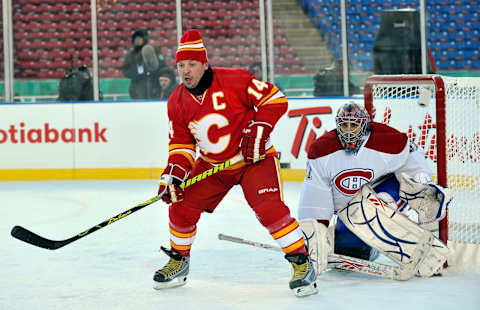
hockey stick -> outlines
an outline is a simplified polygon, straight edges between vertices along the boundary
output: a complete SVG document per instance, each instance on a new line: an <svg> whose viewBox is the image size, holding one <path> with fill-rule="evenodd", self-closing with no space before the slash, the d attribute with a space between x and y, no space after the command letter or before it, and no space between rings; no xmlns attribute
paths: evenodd
<svg viewBox="0 0 480 310"><path fill-rule="evenodd" d="M362 273L395 280L406 280L400 267L387 265L361 259L333 253L328 256L328 264L330 267L346 271ZM218 239L252 246L274 251L283 252L281 248L271 245L244 239L227 235L220 233L218 235Z"/></svg>
<svg viewBox="0 0 480 310"><path fill-rule="evenodd" d="M82 238L123 218L124 218L141 209L156 202L161 199L158 195L152 198L136 205L132 208L114 216L80 233L68 239L56 241L45 238L21 226L16 226L12 228L11 233L12 236L20 240L38 247L53 250L58 249L64 246ZM185 188L225 169L232 165L241 161L243 158L240 154L236 156L192 178L188 179L180 185L181 188Z"/></svg>

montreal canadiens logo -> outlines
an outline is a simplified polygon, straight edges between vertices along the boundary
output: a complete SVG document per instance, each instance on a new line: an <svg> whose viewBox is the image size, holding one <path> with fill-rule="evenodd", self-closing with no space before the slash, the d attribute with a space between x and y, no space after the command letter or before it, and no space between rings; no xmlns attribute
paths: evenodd
<svg viewBox="0 0 480 310"><path fill-rule="evenodd" d="M374 174L372 169L361 169L357 168L355 169L351 169L342 171L334 177L333 182L335 187L341 192L346 195L352 195L356 193L360 188L363 185L370 182L373 178Z"/></svg>

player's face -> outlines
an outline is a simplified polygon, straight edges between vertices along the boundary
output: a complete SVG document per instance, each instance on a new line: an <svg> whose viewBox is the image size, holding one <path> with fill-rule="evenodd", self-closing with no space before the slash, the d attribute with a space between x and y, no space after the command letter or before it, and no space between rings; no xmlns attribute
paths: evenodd
<svg viewBox="0 0 480 310"><path fill-rule="evenodd" d="M177 67L178 73L182 81L187 88L191 89L196 87L201 79L204 73L208 68L208 63L204 63L199 61L193 60L182 60L177 63Z"/></svg>
<svg viewBox="0 0 480 310"><path fill-rule="evenodd" d="M347 138L351 138L355 137L360 133L361 129L361 123L352 121L343 121L345 122L341 122L338 126L340 130Z"/></svg>

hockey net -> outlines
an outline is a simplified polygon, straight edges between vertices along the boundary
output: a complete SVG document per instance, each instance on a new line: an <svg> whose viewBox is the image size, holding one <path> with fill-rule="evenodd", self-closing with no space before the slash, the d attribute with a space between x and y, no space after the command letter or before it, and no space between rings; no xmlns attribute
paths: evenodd
<svg viewBox="0 0 480 310"><path fill-rule="evenodd" d="M406 133L415 143L423 148L427 159L432 168L434 181L443 186L448 186L453 192L454 198L449 207L447 218L432 230L438 230L438 235L452 250L452 255L448 260L448 265L455 267L480 269L480 78L468 77L455 78L436 75L374 75L366 79L364 91L365 105L375 121L388 124Z"/></svg>

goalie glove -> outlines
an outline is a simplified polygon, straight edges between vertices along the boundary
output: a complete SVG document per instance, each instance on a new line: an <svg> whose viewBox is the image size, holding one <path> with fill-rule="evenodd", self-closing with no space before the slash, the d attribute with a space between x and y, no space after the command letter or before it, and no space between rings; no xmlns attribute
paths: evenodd
<svg viewBox="0 0 480 310"><path fill-rule="evenodd" d="M188 172L184 168L179 165L170 163L164 171L161 176L159 185L158 194L164 202L168 204L178 202L183 200L184 194L183 190L180 186L188 176Z"/></svg>
<svg viewBox="0 0 480 310"><path fill-rule="evenodd" d="M241 152L244 158L245 162L250 163L256 163L256 162L264 159L266 155L266 144L269 139L269 136L273 128L269 123L265 122L250 121L249 125L243 129L242 134L242 138L240 144Z"/></svg>
<svg viewBox="0 0 480 310"><path fill-rule="evenodd" d="M424 224L441 221L446 215L447 209L452 197L451 191L447 188L431 183L423 184L411 178L406 173L401 173L400 188L399 194L401 199L408 203L410 207L418 213L418 224Z"/></svg>

